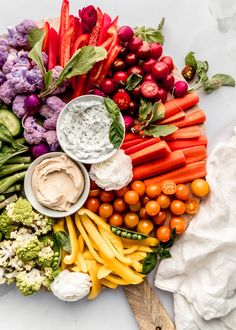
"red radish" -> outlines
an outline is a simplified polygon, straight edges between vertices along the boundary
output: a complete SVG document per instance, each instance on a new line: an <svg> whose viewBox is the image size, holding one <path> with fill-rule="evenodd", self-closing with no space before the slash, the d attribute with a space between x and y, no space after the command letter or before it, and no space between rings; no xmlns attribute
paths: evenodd
<svg viewBox="0 0 236 330"><path fill-rule="evenodd" d="M138 61L137 57L135 53L128 53L125 58L125 62L130 66L132 66L136 65Z"/></svg>
<svg viewBox="0 0 236 330"><path fill-rule="evenodd" d="M114 82L118 85L122 85L121 86L125 84L126 84L128 78L128 74L124 71L119 71L115 73L113 77Z"/></svg>
<svg viewBox="0 0 236 330"><path fill-rule="evenodd" d="M120 71L124 69L126 65L125 61L123 59L117 58L114 62L112 68L114 71Z"/></svg>
<svg viewBox="0 0 236 330"><path fill-rule="evenodd" d="M178 97L183 97L187 94L188 88L188 84L184 81L177 81L174 85L173 89L173 93L175 97L180 98Z"/></svg>
<svg viewBox="0 0 236 330"><path fill-rule="evenodd" d="M144 41L142 45L137 49L137 57L140 59L145 59L150 57L151 53L151 49L148 43Z"/></svg>
<svg viewBox="0 0 236 330"><path fill-rule="evenodd" d="M173 75L172 74L168 74L168 75L162 82L161 80L161 85L168 91L172 88L175 82L175 79Z"/></svg>
<svg viewBox="0 0 236 330"><path fill-rule="evenodd" d="M151 58L148 59L144 61L143 62L141 66L144 72L147 73L151 73L152 71L153 66L156 64L156 60L155 60Z"/></svg>
<svg viewBox="0 0 236 330"><path fill-rule="evenodd" d="M119 39L123 42L129 41L133 38L134 34L133 29L131 27L127 26L124 26L120 27L118 31L118 35Z"/></svg>
<svg viewBox="0 0 236 330"><path fill-rule="evenodd" d="M134 88L131 92L132 94L135 98L139 98L141 95L141 85L138 85L138 86Z"/></svg>
<svg viewBox="0 0 236 330"><path fill-rule="evenodd" d="M109 95L113 93L115 89L115 85L113 80L110 78L105 78L101 84L100 86L103 92L107 95Z"/></svg>
<svg viewBox="0 0 236 330"><path fill-rule="evenodd" d="M166 78L169 72L169 68L168 68L167 64L166 64L162 62L157 62L153 67L152 69L152 73L155 78L161 80Z"/></svg>
<svg viewBox="0 0 236 330"><path fill-rule="evenodd" d="M35 114L39 111L41 104L41 102L37 94L32 94L28 96L27 96L24 103L26 112L27 115L31 115Z"/></svg>
<svg viewBox="0 0 236 330"><path fill-rule="evenodd" d="M169 68L169 72L171 72L174 68L174 66L172 58L169 56L165 56L161 58L160 61L166 64Z"/></svg>
<svg viewBox="0 0 236 330"><path fill-rule="evenodd" d="M41 143L37 145L34 145L31 149L31 151L33 158L41 157L40 156L49 152L49 146L45 143Z"/></svg>
<svg viewBox="0 0 236 330"><path fill-rule="evenodd" d="M114 95L113 100L118 106L120 110L125 110L129 108L130 102L130 97L128 93L126 92L119 92Z"/></svg>
<svg viewBox="0 0 236 330"><path fill-rule="evenodd" d="M151 56L155 59L161 58L159 57L162 55L163 49L162 45L158 43L154 42L150 44L151 52Z"/></svg>
<svg viewBox="0 0 236 330"><path fill-rule="evenodd" d="M134 114L138 109L138 105L135 101L131 100L129 107L127 110L127 111L130 115L134 115Z"/></svg>
<svg viewBox="0 0 236 330"><path fill-rule="evenodd" d="M132 127L134 123L134 120L131 116L125 115L122 117L124 118L125 126L126 131L127 131Z"/></svg>
<svg viewBox="0 0 236 330"><path fill-rule="evenodd" d="M134 66L127 70L128 76L129 76L133 74L138 74L142 76L143 76L143 71L141 67L137 66Z"/></svg>
<svg viewBox="0 0 236 330"><path fill-rule="evenodd" d="M123 58L125 57L128 51L127 47L124 45L120 51L119 56Z"/></svg>
<svg viewBox="0 0 236 330"><path fill-rule="evenodd" d="M155 81L155 80L154 76L150 73L149 73L145 75L143 79L143 81Z"/></svg>
<svg viewBox="0 0 236 330"><path fill-rule="evenodd" d="M141 88L141 92L144 97L150 99L155 98L158 94L158 85L153 81L146 81L142 83Z"/></svg>
<svg viewBox="0 0 236 330"><path fill-rule="evenodd" d="M91 93L92 94L104 97L105 96L104 92L97 88L96 88L92 90Z"/></svg>
<svg viewBox="0 0 236 330"><path fill-rule="evenodd" d="M143 44L143 40L141 38L137 37L132 37L134 38L130 40L128 46L128 47L132 52L136 52L141 45Z"/></svg>
<svg viewBox="0 0 236 330"><path fill-rule="evenodd" d="M158 96L162 103L165 103L167 99L167 92L164 88L160 87L158 89Z"/></svg>

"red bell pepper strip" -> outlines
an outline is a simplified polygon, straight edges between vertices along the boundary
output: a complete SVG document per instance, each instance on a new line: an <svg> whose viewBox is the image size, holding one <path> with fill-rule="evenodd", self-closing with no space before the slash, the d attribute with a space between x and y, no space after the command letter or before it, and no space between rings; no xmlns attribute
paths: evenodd
<svg viewBox="0 0 236 330"><path fill-rule="evenodd" d="M93 67L88 74L87 79L85 93L88 94L94 87L95 83L99 76L101 72L103 65L104 61L100 61L100 62L95 63Z"/></svg>
<svg viewBox="0 0 236 330"><path fill-rule="evenodd" d="M71 57L71 43L73 32L74 31L73 27L69 27L69 28L65 33L63 36L62 41L62 46L60 52L61 50L61 65L63 68L67 64Z"/></svg>
<svg viewBox="0 0 236 330"><path fill-rule="evenodd" d="M119 16L116 16L114 20L112 21L111 26L114 26L117 30Z"/></svg>
<svg viewBox="0 0 236 330"><path fill-rule="evenodd" d="M48 55L48 70L50 70L54 68L58 63L58 56L59 40L58 33L52 28L50 28L49 34L49 38Z"/></svg>
<svg viewBox="0 0 236 330"><path fill-rule="evenodd" d="M75 22L76 36L77 38L81 35L83 34L83 30L81 22L79 18L77 17L75 17Z"/></svg>
<svg viewBox="0 0 236 330"><path fill-rule="evenodd" d="M97 11L97 20L96 24L93 28L91 32L88 45L92 46L96 46L97 44L100 32L103 21L103 14L100 8L98 6Z"/></svg>
<svg viewBox="0 0 236 330"><path fill-rule="evenodd" d="M83 47L83 46L87 45L87 44L89 40L89 34L83 34L79 36L75 42L73 48L73 53L78 49Z"/></svg>
<svg viewBox="0 0 236 330"><path fill-rule="evenodd" d="M73 99L84 94L85 89L85 85L87 76L85 73L84 75L78 76L77 79L76 87L73 94L72 99Z"/></svg>
<svg viewBox="0 0 236 330"><path fill-rule="evenodd" d="M45 33L44 41L43 42L42 51L47 53L48 51L49 38L50 24L46 21L44 24L43 29Z"/></svg>
<svg viewBox="0 0 236 330"><path fill-rule="evenodd" d="M110 27L112 23L111 22L111 17L106 13L104 13L103 20L103 24L101 28L97 44L98 46L105 42L106 40L107 32Z"/></svg>
<svg viewBox="0 0 236 330"><path fill-rule="evenodd" d="M63 57L64 57L62 49L63 48L63 44L64 36L65 32L69 29L69 1L67 0L63 0L61 10L60 22L59 37L59 62L61 66L63 62Z"/></svg>
<svg viewBox="0 0 236 330"><path fill-rule="evenodd" d="M100 47L102 47L106 49L108 51L110 48L114 40L114 36L109 37L106 41L104 41L101 45L100 43Z"/></svg>

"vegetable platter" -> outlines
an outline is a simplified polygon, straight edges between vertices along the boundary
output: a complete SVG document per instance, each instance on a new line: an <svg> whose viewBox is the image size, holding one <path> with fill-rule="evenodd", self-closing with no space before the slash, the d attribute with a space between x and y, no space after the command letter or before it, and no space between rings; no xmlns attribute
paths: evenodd
<svg viewBox="0 0 236 330"><path fill-rule="evenodd" d="M195 91L200 88L209 93L222 86L234 86L234 80L230 75L218 74L208 78L208 62L197 60L193 52L186 55L182 76L175 66L173 59L164 52L163 18L157 28L119 26L118 17L112 18L98 7L90 6L81 8L76 16L70 14L70 4L68 0L63 0L58 25L46 20L42 26L28 19L8 30L6 35L0 39L0 98L1 102L0 117L0 200L1 213L0 218L0 284L14 284L23 295L31 295L44 287L58 298L65 301L76 301L84 297L94 299L101 293L103 288L115 289L119 286L137 285L143 282L147 274L151 272L162 258L171 258L170 248L187 228L189 221L193 221L202 201L211 191L206 179L207 138L204 131L205 113L198 105L199 98ZM82 207L72 213L73 205L81 199L86 190L87 198ZM27 187L30 183L37 205L31 205ZM90 184L86 183L86 177L81 170L83 162L90 177ZM31 180L27 181L27 170L33 172ZM57 212L57 217L48 216L51 210ZM52 152L65 151L52 157ZM40 160L43 155L43 160L35 165L34 159ZM25 176L25 191L22 181Z"/></svg>

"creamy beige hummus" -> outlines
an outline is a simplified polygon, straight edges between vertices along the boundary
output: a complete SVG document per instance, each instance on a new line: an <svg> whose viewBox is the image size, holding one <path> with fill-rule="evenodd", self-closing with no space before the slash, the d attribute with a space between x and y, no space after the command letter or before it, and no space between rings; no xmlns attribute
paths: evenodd
<svg viewBox="0 0 236 330"><path fill-rule="evenodd" d="M32 177L32 187L38 202L47 207L54 210L67 211L78 199L82 193L84 188L84 178L82 173L80 169L77 164L73 162L70 158L65 155L61 155L43 160L40 164L35 167Z"/></svg>

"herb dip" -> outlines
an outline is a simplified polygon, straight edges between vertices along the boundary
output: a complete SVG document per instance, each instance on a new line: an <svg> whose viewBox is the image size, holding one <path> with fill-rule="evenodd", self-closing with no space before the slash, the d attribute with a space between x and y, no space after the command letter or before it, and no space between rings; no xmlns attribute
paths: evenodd
<svg viewBox="0 0 236 330"><path fill-rule="evenodd" d="M109 132L112 121L104 104L100 101L75 101L67 106L63 119L60 124L58 135L60 143L65 152L70 152L80 160L95 159L114 151L114 147L109 138Z"/></svg>

